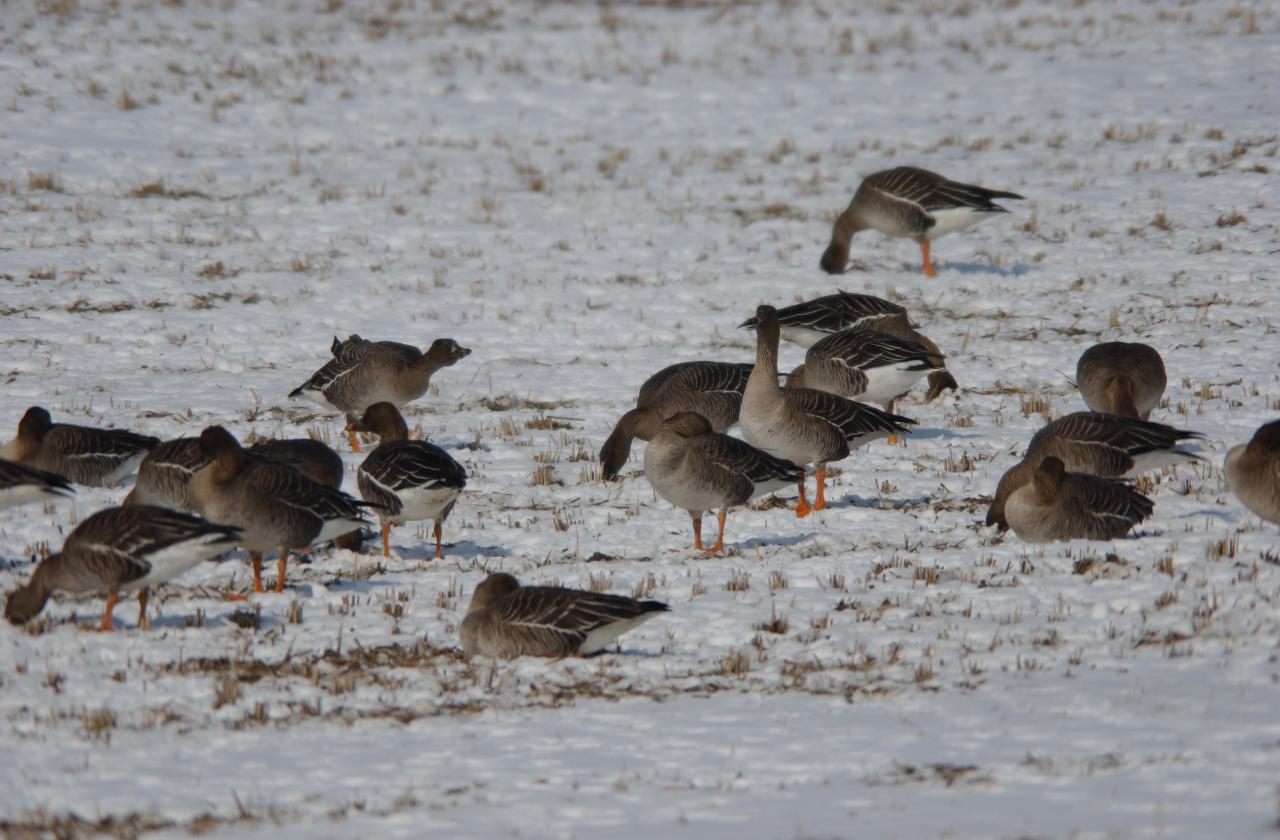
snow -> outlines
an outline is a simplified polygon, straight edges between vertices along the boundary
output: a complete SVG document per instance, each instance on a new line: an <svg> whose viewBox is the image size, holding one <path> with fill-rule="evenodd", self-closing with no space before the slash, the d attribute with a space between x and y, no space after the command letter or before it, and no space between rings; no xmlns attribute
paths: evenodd
<svg viewBox="0 0 1280 840"><path fill-rule="evenodd" d="M792 837L1257 836L1275 832L1280 757L1277 533L1229 495L1220 468L1225 452L1280 410L1274 318L1279 20L1273 3L985 3L644 5L306 2L228 2L17 5L0 17L0 371L7 393L0 429L13 430L27 405L45 404L57 420L118 426L172 438L220 422L238 436L323 434L356 470L338 418L286 398L348 333L425 345L442 336L473 349L407 411L407 422L466 466L470 482L445 526L446 560L434 562L429 522L392 529L393 556L332 550L289 564L290 589L237 606L219 597L248 578L244 554L198 568L156 593L153 630L139 631L122 603L113 634L88 633L102 600L55 598L34 630L0 627L0 825L132 826L161 836L340 835ZM594 454L647 375L677 360L751 361L752 335L735 327L761 302L789 304L841 288L897 299L944 352L962 390L925 405L922 386L896 408L921 426L897 446L876 442L834 467L829 510L799 521L781 505L730 512L723 559L693 554L688 516L658 499L641 475L642 442L616 484L600 483ZM1153 419L1204 432L1203 463L1154 475L1155 513L1132 540L1032 547L980 524L997 481L1045 419L1084 407L1068 380L1087 345L1106 339L1145 340L1163 353L1170 386ZM621 651L586 660L465 663L456 632L474 585L497 568L534 583L590 586L667 601L673 610L621 638ZM860 233L850 253L865 270L832 279L817 268L832 222L864 174L905 163L1028 196L1003 215L933 244L937 279L922 278L915 243ZM26 581L31 556L128 491L124 486L0 513L0 589ZM804 350L784 345L780 368L795 367Z"/></svg>

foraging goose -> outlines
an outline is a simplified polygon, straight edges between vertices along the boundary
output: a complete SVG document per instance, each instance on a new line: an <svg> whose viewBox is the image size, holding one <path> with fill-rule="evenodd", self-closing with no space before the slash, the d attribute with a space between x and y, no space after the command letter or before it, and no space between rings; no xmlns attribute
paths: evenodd
<svg viewBox="0 0 1280 840"><path fill-rule="evenodd" d="M261 578L262 553L278 547L276 592L283 591L288 551L327 541L368 524L361 509L371 505L356 500L338 490L319 484L291 467L259 457L251 457L223 427L214 426L205 429L200 436L200 448L210 463L197 470L190 483L189 497L197 512L210 521L238 527L243 532L239 544L250 552L254 577L253 592L263 592Z"/></svg>
<svg viewBox="0 0 1280 840"><path fill-rule="evenodd" d="M1151 422L1092 412L1075 412L1051 422L1034 435L1022 460L1002 476L986 518L986 525L997 525L1002 531L1009 526L1006 517L1007 500L1013 492L1029 483L1043 458L1051 456L1060 459L1069 471L1110 478L1131 478L1149 471L1202 460L1198 455L1179 446L1179 442L1204 437L1200 433Z"/></svg>
<svg viewBox="0 0 1280 840"><path fill-rule="evenodd" d="M1019 537L1029 542L1069 541L1075 539L1107 540L1122 537L1133 527L1150 516L1154 508L1151 500L1131 486L1119 481L1087 474L1066 472L1062 459L1050 456L1041 461L1030 482L1013 492L1008 498L1006 513L1009 525Z"/></svg>
<svg viewBox="0 0 1280 840"><path fill-rule="evenodd" d="M115 485L134 473L147 451L160 443L158 438L137 434L126 430L108 429L52 423L49 411L34 405L26 411L19 424L17 436L8 444L0 448L0 456L33 467L55 473L81 485L107 487Z"/></svg>
<svg viewBox="0 0 1280 840"><path fill-rule="evenodd" d="M1146 420L1162 398L1167 382L1166 371L1160 355L1154 348L1142 343L1106 342L1092 346L1081 355L1077 367L1077 385L1088 407L1093 411Z"/></svg>
<svg viewBox="0 0 1280 840"><path fill-rule="evenodd" d="M429 442L409 439L407 426L399 411L391 403L381 402L370 406L354 427L359 431L371 432L379 436L379 445L366 457L356 474L361 498L379 505L384 556L389 558L389 534L391 526L413 521L432 519L436 559L442 559L442 522L448 517L466 483L467 476L464 468L441 448Z"/></svg>
<svg viewBox="0 0 1280 840"><path fill-rule="evenodd" d="M849 329L873 330L901 340L915 342L941 357L942 353L936 344L917 331L905 309L899 305L875 296L840 291L835 293L777 309L781 338L807 349L835 333ZM928 374L930 386L926 399L931 402L944 390L956 390L959 385L948 371L939 371ZM755 317L742 322L740 328L755 330Z"/></svg>
<svg viewBox="0 0 1280 840"><path fill-rule="evenodd" d="M692 518L695 550L702 550L701 528L703 512L717 510L718 529L716 542L708 551L722 551L727 508L744 504L756 496L802 482L804 469L760 450L743 441L715 432L707 419L693 412L681 412L667 419L650 440L644 456L644 473L656 492L670 503L687 511Z"/></svg>
<svg viewBox="0 0 1280 840"><path fill-rule="evenodd" d="M12 624L22 624L39 614L54 589L73 593L106 592L107 600L99 630L111 630L112 612L122 593L138 592L139 610L138 627L149 627L146 608L150 587L166 581L206 561L233 549L241 534L238 528L214 524L187 514L148 505L105 508L82 521L66 539L60 552L47 556L38 565L27 584L12 592L5 606L5 616Z"/></svg>
<svg viewBox="0 0 1280 840"><path fill-rule="evenodd" d="M653 600L639 601L628 597L556 587L523 586L509 573L490 574L476 589L459 631L465 655L508 659L526 655L547 657L586 656L602 650L621 635L670 608L664 603Z"/></svg>
<svg viewBox="0 0 1280 840"><path fill-rule="evenodd" d="M797 517L807 516L810 511L825 509L825 468L827 464L847 457L852 449L878 439L908 431L914 420L886 413L867 405L824 392L810 389L783 389L778 386L777 357L779 328L776 310L772 306L762 305L757 310L757 358L744 393L740 421L742 432L748 442L771 454L801 466L813 462L816 466L817 489L814 506L810 508L805 497L803 477L799 484L799 497L795 510Z"/></svg>
<svg viewBox="0 0 1280 840"><path fill-rule="evenodd" d="M302 385L290 392L290 398L305 398L325 407L349 414L361 414L373 403L388 401L399 408L426 393L432 375L440 369L452 365L472 352L450 339L436 339L425 353L412 346L390 341L370 341L354 335L341 343L335 338L331 350L333 358L316 372ZM353 451L360 451L354 431L348 431Z"/></svg>
<svg viewBox="0 0 1280 840"><path fill-rule="evenodd" d="M201 448L199 438L183 437L163 442L151 449L140 463L133 488L123 501L122 505L153 505L177 511L190 513L195 510L189 496L189 487L191 479L197 470L210 461Z"/></svg>
<svg viewBox="0 0 1280 840"><path fill-rule="evenodd" d="M808 349L804 363L793 370L787 380L787 388L812 388L853 399L880 403L890 412L895 399L908 391L920 379L931 373L945 370L944 357L915 342L902 340L876 331L852 328L828 336Z"/></svg>
<svg viewBox="0 0 1280 840"><path fill-rule="evenodd" d="M62 476L5 459L0 458L0 510L29 503L69 497L75 491L70 482Z"/></svg>
<svg viewBox="0 0 1280 840"><path fill-rule="evenodd" d="M635 408L622 415L599 452L604 479L613 481L625 464L634 439L649 441L665 419L681 411L690 411L701 415L710 422L715 431L722 432L738 422L743 393L752 366L748 364L705 361L694 361L671 365L651 376L641 387Z"/></svg>
<svg viewBox="0 0 1280 840"><path fill-rule="evenodd" d="M872 228L891 238L911 238L919 244L922 255L923 273L930 278L935 276L930 254L931 241L947 234L968 228L994 215L1009 212L995 203L993 199L1024 199L1021 195L953 181L930 171L912 167L898 167L870 174L862 181L849 205L834 222L830 244L821 258L821 267L829 274L843 273L848 262L851 238L860 231Z"/></svg>
<svg viewBox="0 0 1280 840"><path fill-rule="evenodd" d="M1228 484L1233 494L1249 509L1265 520L1280 525L1280 421L1274 421L1260 427L1248 443L1235 446L1228 451L1224 463L1224 467Z"/></svg>
<svg viewBox="0 0 1280 840"><path fill-rule="evenodd" d="M291 467L320 484L340 491L343 481L345 468L341 456L323 442L309 438L262 439L246 448L250 454L266 458ZM335 547L358 552L363 543L363 533L359 528L349 533L337 536L333 540Z"/></svg>

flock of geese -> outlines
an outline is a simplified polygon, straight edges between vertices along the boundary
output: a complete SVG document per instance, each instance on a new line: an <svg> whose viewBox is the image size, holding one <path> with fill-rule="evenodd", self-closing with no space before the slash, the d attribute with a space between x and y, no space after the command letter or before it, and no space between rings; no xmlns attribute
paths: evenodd
<svg viewBox="0 0 1280 840"><path fill-rule="evenodd" d="M107 594L100 630L109 630L120 595L138 593L139 625L146 628L148 589L238 546L250 553L254 592L262 592L262 554L277 550L276 593L285 587L288 555L329 541L356 550L371 515L380 521L384 556L390 554L390 526L432 520L436 558L443 557L442 526L466 487L466 470L439 446L412 438L399 408L425 394L432 375L471 353L450 339L438 339L426 350L353 335L330 346L331 359L289 395L346 415L350 446L360 453L358 432L380 439L357 470L358 499L342 491L343 461L330 447L312 439L272 440L244 446L220 425L169 442L123 430L54 423L48 411L36 405L23 414L14 440L0 448L0 508L68 496L76 485L113 487L137 475L123 502L86 517L6 600L5 616L16 625L40 613L54 591ZM688 361L668 366L641 385L635 408L623 414L600 450L602 474L617 479L636 439L646 441L644 475L659 496L691 516L694 550L722 552L727 512L764 494L795 486L797 518L827 507L825 470L867 444L908 434L917 421L894 413L895 401L927 378L926 402L958 386L939 347L919 332L903 306L873 296L840 292L782 308L762 304L742 327L756 332L755 362ZM1079 359L1076 382L1087 408L1049 423L1032 437L1022 460L1001 477L985 522L1032 542L1120 538L1154 512L1153 502L1124 480L1152 470L1202 460L1183 445L1203 435L1149 420L1168 383L1160 353L1145 344L1110 342L1090 347ZM510 574L495 573L477 586L459 631L465 654L490 657L587 655L604 649L621 634L668 609L662 602L556 587L524 587ZM866 228L919 242L925 275L934 277L930 241L1006 211L993 200L1020 198L1017 194L958 183L922 169L901 167L867 176L836 223L820 266L831 274L846 270L852 236ZM1228 451L1224 468L1230 488L1245 506L1269 522L1280 523L1280 420ZM780 377L777 358L781 339L806 348L804 363ZM701 520L710 511L717 515L716 542L704 548ZM812 503L806 490L806 469L812 465L815 481ZM735 424L742 438L725 434Z"/></svg>

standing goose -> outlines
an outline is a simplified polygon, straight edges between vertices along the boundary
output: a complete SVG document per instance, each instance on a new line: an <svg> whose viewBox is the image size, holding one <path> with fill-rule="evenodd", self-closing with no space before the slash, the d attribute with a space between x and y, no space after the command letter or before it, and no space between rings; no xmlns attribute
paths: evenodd
<svg viewBox="0 0 1280 840"><path fill-rule="evenodd" d="M709 421L694 412L681 412L666 420L651 439L644 456L644 474L659 495L672 504L689 512L693 525L693 549L703 550L701 531L703 513L717 510L718 529L716 542L708 551L722 551L727 508L744 504L756 496L804 481L802 468L764 452L745 442L714 431Z"/></svg>
<svg viewBox="0 0 1280 840"><path fill-rule="evenodd" d="M849 329L873 330L902 340L915 342L941 357L942 353L936 344L918 331L903 306L874 296L842 291L777 309L781 338L807 348L835 333ZM926 400L931 401L945 390L955 390L959 385L948 371L939 371L928 374L930 386ZM743 321L740 328L755 329L755 317Z"/></svg>
<svg viewBox="0 0 1280 840"><path fill-rule="evenodd" d="M5 615L12 624L23 624L39 613L55 589L72 593L106 592L107 600L99 630L111 630L112 612L122 593L138 592L140 628L149 627L146 611L149 589L233 548L241 535L238 528L214 524L187 514L148 505L105 508L82 521L66 539L60 553L51 554L39 563L28 583L13 592L6 603Z"/></svg>
<svg viewBox="0 0 1280 840"><path fill-rule="evenodd" d="M1009 526L1006 516L1006 503L1012 493L1031 482L1037 468L1043 459L1050 456L1058 458L1070 472L1113 478L1130 478L1157 469L1200 461L1201 457L1179 445L1181 441L1202 438L1200 433L1151 422L1092 412L1076 412L1053 421L1034 435L1022 460L1002 476L986 518L986 525L997 525L1002 531Z"/></svg>
<svg viewBox="0 0 1280 840"><path fill-rule="evenodd" d="M861 230L873 229L891 238L911 238L919 244L922 255L923 273L930 278L935 276L930 254L931 241L947 234L965 229L1006 210L994 203L994 199L1024 199L1021 195L953 181L930 171L912 167L899 167L874 173L863 180L849 205L834 223L830 244L821 258L821 267L829 274L843 273L848 262L851 238Z"/></svg>
<svg viewBox="0 0 1280 840"><path fill-rule="evenodd" d="M1233 494L1249 509L1265 520L1280 525L1280 421L1274 421L1260 427L1247 445L1243 444L1232 447L1226 455L1224 467L1228 484Z"/></svg>
<svg viewBox="0 0 1280 840"><path fill-rule="evenodd" d="M360 507L367 506L337 490L319 484L291 467L262 458L249 456L232 435L220 426L205 428L200 437L200 446L209 463L197 471L190 484L189 497L197 512L208 520L237 527L242 531L240 545L250 552L254 577L253 592L262 592L261 571L263 552L278 548L276 592L283 591L288 551L327 541L367 524Z"/></svg>
<svg viewBox="0 0 1280 840"><path fill-rule="evenodd" d="M47 501L51 499L67 498L75 491L70 482L62 476L5 459L0 458L0 510L35 502Z"/></svg>
<svg viewBox="0 0 1280 840"><path fill-rule="evenodd" d="M391 526L413 521L430 519L434 521L435 557L442 560L442 522L448 517L466 483L467 476L464 468L441 448L429 442L409 439L407 426L396 406L384 402L371 405L355 425L357 431L371 432L379 436L379 445L366 457L356 474L361 497L380 506L381 530L385 557L389 557L389 535Z"/></svg>
<svg viewBox="0 0 1280 840"><path fill-rule="evenodd" d="M418 398L426 392L432 375L440 369L452 365L472 352L448 338L435 340L425 353L412 346L390 341L370 341L354 335L341 343L335 338L331 350L333 358L316 372L302 385L290 392L289 397L308 399L322 406L352 415L362 414L371 404L385 401L399 407ZM360 452L355 432L349 429L349 439L354 451Z"/></svg>
<svg viewBox="0 0 1280 840"><path fill-rule="evenodd" d="M1154 348L1142 343L1106 342L1092 346L1081 355L1077 367L1077 385L1088 407L1093 411L1146 420L1162 398L1167 382L1166 371L1160 355Z"/></svg>
<svg viewBox="0 0 1280 840"><path fill-rule="evenodd" d="M1104 540L1122 537L1133 527L1151 515L1154 507L1152 501L1128 484L1112 479L1066 471L1062 460L1051 455L1041 461L1030 482L1010 494L1006 508L1009 527L1024 540L1038 543L1079 539Z"/></svg>
<svg viewBox="0 0 1280 840"><path fill-rule="evenodd" d="M885 413L870 406L821 391L809 389L781 389L778 384L777 359L779 328L776 310L772 306L762 305L757 310L757 358L744 393L740 422L743 434L748 442L771 454L799 465L814 463L816 467L817 491L813 508L806 501L803 477L798 485L799 497L795 510L797 517L807 516L812 511L826 508L824 492L826 464L848 457L852 448L908 430L915 420Z"/></svg>
<svg viewBox="0 0 1280 840"><path fill-rule="evenodd" d="M121 430L52 423L49 412L42 407L34 406L27 410L19 423L17 437L0 449L0 456L33 467L55 473L81 485L107 487L116 485L134 473L147 451L160 443L158 438Z"/></svg>
<svg viewBox="0 0 1280 840"><path fill-rule="evenodd" d="M723 432L738 422L743 394L752 366L748 364L707 361L694 361L671 365L654 374L641 386L636 407L622 415L599 452L604 479L613 481L625 464L634 439L649 441L666 418L683 411L695 412L708 420L715 431Z"/></svg>
<svg viewBox="0 0 1280 840"><path fill-rule="evenodd" d="M190 482L196 471L207 464L209 460L201 448L199 438L183 437L163 442L151 449L140 463L133 488L123 501L122 505L152 505L182 512L195 512L189 495Z"/></svg>
<svg viewBox="0 0 1280 840"><path fill-rule="evenodd" d="M880 403L890 412L895 399L908 391L920 379L931 373L945 370L945 357L915 342L902 340L873 330L851 328L828 336L808 349L804 363L793 370L787 380L787 388L811 388L853 399Z"/></svg>
<svg viewBox="0 0 1280 840"><path fill-rule="evenodd" d="M639 601L628 597L556 587L523 586L509 573L490 574L476 589L460 628L462 648L466 656L508 659L526 655L547 657L586 656L602 650L621 635L670 608L664 603L653 600Z"/></svg>
<svg viewBox="0 0 1280 840"><path fill-rule="evenodd" d="M345 469L341 456L323 442L309 438L262 439L246 449L252 455L263 457L292 467L319 484L337 490L341 490ZM354 551L360 551L363 539L361 530L357 529L334 538L334 545L339 548Z"/></svg>

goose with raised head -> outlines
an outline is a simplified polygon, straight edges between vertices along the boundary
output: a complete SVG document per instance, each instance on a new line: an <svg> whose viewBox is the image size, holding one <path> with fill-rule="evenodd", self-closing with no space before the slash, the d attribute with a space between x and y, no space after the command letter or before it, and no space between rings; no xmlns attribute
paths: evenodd
<svg viewBox="0 0 1280 840"><path fill-rule="evenodd" d="M622 415L599 452L603 476L607 480L615 479L626 462L634 439L649 441L666 418L684 411L697 413L710 422L714 431L723 432L738 422L743 393L752 368L750 364L703 361L693 361L670 365L651 376L641 387L635 408Z"/></svg>
<svg viewBox="0 0 1280 840"><path fill-rule="evenodd" d="M1021 461L1004 473L998 484L994 499L987 513L985 524L1007 529L1006 506L1010 494L1031 482L1037 468L1045 457L1057 457L1070 472L1112 478L1131 478L1156 469L1193 463L1202 460L1199 455L1181 446L1182 442L1203 437L1200 433L1176 428L1163 424L1093 412L1075 412L1051 422L1034 435Z"/></svg>
<svg viewBox="0 0 1280 840"><path fill-rule="evenodd" d="M348 415L359 415L375 402L387 402L400 407L420 397L426 392L433 374L467 356L471 351L448 338L436 339L425 352L413 346L391 341L370 341L354 335L341 343L335 338L331 350L333 358L318 370L304 383L289 394L290 398L303 398ZM355 432L348 428L350 444L355 452L360 451Z"/></svg>
<svg viewBox="0 0 1280 840"><path fill-rule="evenodd" d="M930 242L949 233L960 231L1008 210L995 203L995 199L1024 199L1019 194L953 181L928 170L905 166L877 172L864 178L849 205L835 221L830 242L821 259L821 267L829 274L841 274L848 264L851 238L858 232L872 228L891 238L908 238L917 242L921 250L923 273L930 278L935 276L930 250Z"/></svg>
<svg viewBox="0 0 1280 840"><path fill-rule="evenodd" d="M34 405L28 409L20 420L16 437L0 449L0 457L60 475L75 483L87 486L108 487L118 484L133 474L149 450L160 443L158 438L118 429L106 429L53 422L48 410Z"/></svg>
<svg viewBox="0 0 1280 840"><path fill-rule="evenodd" d="M1167 384L1166 370L1159 352L1145 343L1105 342L1089 347L1078 360L1076 376L1077 385L1088 407L1093 411L1146 420L1161 400Z"/></svg>
<svg viewBox="0 0 1280 840"><path fill-rule="evenodd" d="M389 536L391 526L413 521L432 520L436 559L443 559L442 524L449 515L466 485L466 470L442 448L426 441L409 439L407 424L395 406L384 402L370 406L356 424L356 430L376 434L380 441L360 466L357 477L360 494L365 500L379 505L384 557L390 557Z"/></svg>
<svg viewBox="0 0 1280 840"><path fill-rule="evenodd" d="M638 600L628 597L559 587L523 586L510 574L496 573L490 575L476 588L460 628L462 648L466 656L508 659L526 655L548 657L587 656L602 650L623 634L669 609L666 604L655 600Z"/></svg>
<svg viewBox="0 0 1280 840"><path fill-rule="evenodd" d="M940 353L932 352L921 344L896 338L884 333L864 329L852 328L828 336L808 349L804 362L789 374L786 388L810 388L835 394L854 400L876 402L884 406L886 411L892 411L894 401L913 387L915 383L931 373L945 370L945 359Z"/></svg>
<svg viewBox="0 0 1280 840"><path fill-rule="evenodd" d="M150 587L171 579L201 563L233 549L241 536L238 528L215 524L188 514L148 505L132 505L104 509L83 520L67 537L60 551L46 557L38 564L27 584L14 591L6 602L5 615L12 624L24 624L40 612L54 590L72 593L106 593L107 601L99 629L111 630L112 612L121 594L138 592L140 628L149 626L146 609Z"/></svg>
<svg viewBox="0 0 1280 840"><path fill-rule="evenodd" d="M1113 479L1080 473L1067 472L1061 459L1051 456L1043 459L1033 473L1031 482L1019 488L1010 495L1005 509L1009 526L1019 537L1029 542L1069 541L1076 539L1104 540L1122 537L1132 528L1150 516L1154 508L1152 501L1129 484Z"/></svg>
<svg viewBox="0 0 1280 840"><path fill-rule="evenodd" d="M832 394L811 389L782 389L778 383L777 356L779 337L777 313L773 306L763 305L757 309L757 357L744 393L740 421L741 432L748 442L770 454L801 466L813 463L816 467L817 489L813 508L807 503L803 479L798 483L799 497L795 510L797 517L807 516L810 511L825 509L825 472L827 464L847 457L852 449L875 440L907 432L916 421Z"/></svg>
<svg viewBox="0 0 1280 840"><path fill-rule="evenodd" d="M18 462L0 458L0 510L35 502L42 502L54 499L68 498L75 492L70 482L60 475L25 465Z"/></svg>
<svg viewBox="0 0 1280 840"><path fill-rule="evenodd" d="M1274 421L1260 427L1247 444L1236 445L1229 450L1224 460L1224 469L1229 487L1234 495L1249 509L1268 522L1280 525L1280 421Z"/></svg>
<svg viewBox="0 0 1280 840"><path fill-rule="evenodd" d="M695 412L680 412L664 421L650 441L644 455L644 474L659 496L689 513L693 526L693 549L703 550L701 529L703 513L717 511L718 530L715 544L707 550L714 553L722 551L726 516L729 508L742 505L759 495L803 482L803 468L775 457L741 440L714 431L709 421Z"/></svg>

